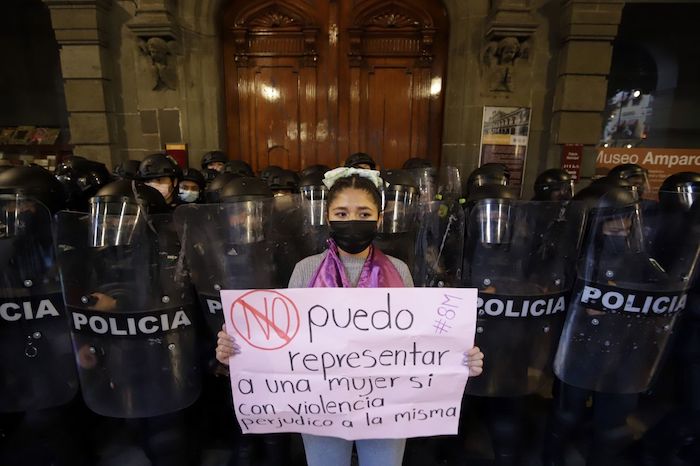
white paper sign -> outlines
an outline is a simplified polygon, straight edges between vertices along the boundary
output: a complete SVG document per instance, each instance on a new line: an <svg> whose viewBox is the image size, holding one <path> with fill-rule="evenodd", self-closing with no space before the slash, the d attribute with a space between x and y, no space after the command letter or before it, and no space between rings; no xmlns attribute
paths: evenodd
<svg viewBox="0 0 700 466"><path fill-rule="evenodd" d="M242 351L230 360L231 381L236 414L243 433L300 432L348 439L393 438L456 434L462 397L469 371L463 364L464 353L474 345L477 293L475 289L425 288L310 288L274 290L225 290L221 295L228 333L234 336Z"/></svg>

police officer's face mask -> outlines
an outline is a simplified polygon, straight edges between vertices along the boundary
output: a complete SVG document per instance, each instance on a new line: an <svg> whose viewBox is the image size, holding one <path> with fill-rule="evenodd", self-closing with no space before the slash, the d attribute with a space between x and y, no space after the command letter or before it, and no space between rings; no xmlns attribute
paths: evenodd
<svg viewBox="0 0 700 466"><path fill-rule="evenodd" d="M150 181L145 184L152 187L159 191L165 200L168 201L174 190L173 182L168 178L164 179L162 178L156 180Z"/></svg>
<svg viewBox="0 0 700 466"><path fill-rule="evenodd" d="M187 203L191 203L195 202L198 198L200 194L198 190L193 190L183 189L181 188L179 192L179 196L180 200Z"/></svg>
<svg viewBox="0 0 700 466"><path fill-rule="evenodd" d="M350 254L357 254L365 250L372 242L377 234L377 220L352 220L350 221L330 221L330 235L340 249Z"/></svg>

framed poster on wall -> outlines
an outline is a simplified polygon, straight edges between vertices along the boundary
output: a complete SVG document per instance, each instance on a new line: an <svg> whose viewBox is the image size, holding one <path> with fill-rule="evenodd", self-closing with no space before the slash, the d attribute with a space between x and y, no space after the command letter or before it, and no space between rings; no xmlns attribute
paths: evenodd
<svg viewBox="0 0 700 466"><path fill-rule="evenodd" d="M526 107L493 107L485 106L483 112L480 151L480 166L489 163L501 163L509 169L511 176L509 185L522 191L522 182L526 159L529 132L531 109Z"/></svg>

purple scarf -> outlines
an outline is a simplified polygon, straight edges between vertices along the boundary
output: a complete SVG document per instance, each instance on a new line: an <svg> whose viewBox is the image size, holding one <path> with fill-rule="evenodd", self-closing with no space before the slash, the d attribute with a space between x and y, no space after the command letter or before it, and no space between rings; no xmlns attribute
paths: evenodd
<svg viewBox="0 0 700 466"><path fill-rule="evenodd" d="M363 265L357 285L358 288L399 287L404 287L404 283L398 271L389 258L378 249L372 245L368 256ZM349 288L353 287L347 276L345 268L339 256L338 247L332 239L327 240L328 247L326 255L309 283L308 287L326 287L330 288L337 287Z"/></svg>

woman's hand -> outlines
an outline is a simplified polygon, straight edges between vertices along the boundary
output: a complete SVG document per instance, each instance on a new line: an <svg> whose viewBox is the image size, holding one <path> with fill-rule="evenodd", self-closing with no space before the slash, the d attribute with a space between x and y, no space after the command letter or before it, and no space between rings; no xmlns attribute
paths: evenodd
<svg viewBox="0 0 700 466"><path fill-rule="evenodd" d="M463 363L469 370L469 377L475 377L480 375L483 371L483 367L484 353L482 353L478 347L473 347L468 351L464 353L464 358Z"/></svg>
<svg viewBox="0 0 700 466"><path fill-rule="evenodd" d="M240 353L240 346L236 343L234 338L227 333L224 325L218 334L217 337L216 358L220 363L228 366L230 357Z"/></svg>

